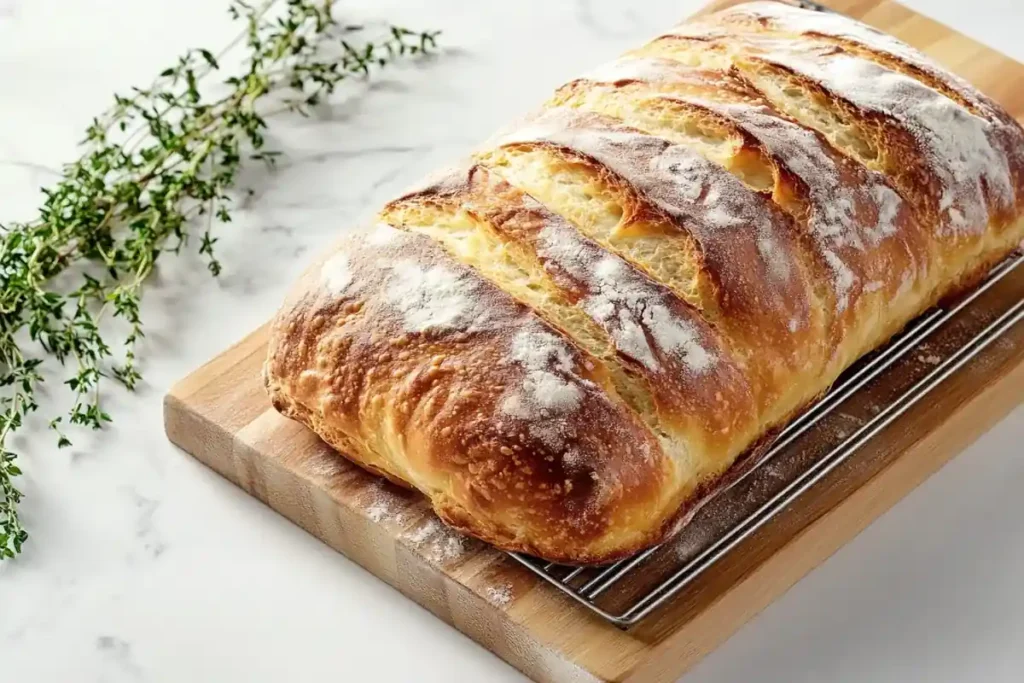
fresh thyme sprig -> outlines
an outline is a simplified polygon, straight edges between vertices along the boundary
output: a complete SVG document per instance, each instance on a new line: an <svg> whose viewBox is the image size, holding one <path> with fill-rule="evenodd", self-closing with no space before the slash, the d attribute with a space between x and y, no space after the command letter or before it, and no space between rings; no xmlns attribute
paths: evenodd
<svg viewBox="0 0 1024 683"><path fill-rule="evenodd" d="M146 88L135 88L129 96L116 95L113 107L87 127L81 159L63 168L61 180L44 191L44 202L35 221L0 225L0 559L17 556L28 536L17 515L21 496L13 481L20 473L8 440L38 406L35 396L42 379L41 366L48 359L74 369L65 382L74 397L71 410L49 422L60 448L71 444L63 429L68 424L98 429L112 418L101 408L101 380L110 376L131 390L141 378L135 364L135 346L144 333L139 308L144 283L162 254L182 252L194 232L199 232L198 249L214 276L222 269L215 255L214 226L230 221L234 187L244 158L272 164L278 152L264 148L266 116L282 111L308 112L347 78L364 77L397 59L432 51L437 34L391 27L383 39L370 39L363 28L336 20L332 0L270 0L258 6L233 0L229 12L246 28L228 48L244 43L246 54L239 74L222 79L218 96L204 94L209 76L219 73L226 50L217 55L205 49L190 50ZM127 326L118 360L100 329L100 321L108 315Z"/></svg>

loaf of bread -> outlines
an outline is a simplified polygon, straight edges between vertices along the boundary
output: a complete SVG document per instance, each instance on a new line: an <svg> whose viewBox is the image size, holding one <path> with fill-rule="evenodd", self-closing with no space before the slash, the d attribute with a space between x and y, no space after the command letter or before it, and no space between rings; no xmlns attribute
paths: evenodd
<svg viewBox="0 0 1024 683"><path fill-rule="evenodd" d="M383 208L375 225L350 235L303 276L273 324L265 381L277 410L304 423L353 462L425 494L443 521L499 547L569 564L607 562L661 542L690 519L701 504L755 463L774 433L828 389L841 372L943 297L969 286L1024 240L1024 130L998 105L914 49L851 19L758 1L691 21L561 88L544 107L495 136L465 163L440 174Z"/></svg>

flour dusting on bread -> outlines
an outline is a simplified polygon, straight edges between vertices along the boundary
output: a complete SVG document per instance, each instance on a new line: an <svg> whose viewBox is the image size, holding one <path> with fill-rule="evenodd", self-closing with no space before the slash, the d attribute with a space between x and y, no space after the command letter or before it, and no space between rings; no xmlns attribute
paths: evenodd
<svg viewBox="0 0 1024 683"><path fill-rule="evenodd" d="M508 360L521 366L525 372L522 385L507 395L501 404L501 410L504 414L523 420L545 420L576 410L582 398L582 392L575 382L571 382L567 379L573 377L573 361L569 347L560 339L549 332L538 329L529 329L518 333L512 340Z"/></svg>
<svg viewBox="0 0 1024 683"><path fill-rule="evenodd" d="M498 144L507 145L533 141L550 142L592 158L620 177L660 208L685 223L699 237L706 235L709 248L714 233L729 234L737 241L751 239L762 246L754 255L761 254L762 262L748 265L768 274L774 280L785 282L793 276L792 256L777 244L778 237L770 220L771 203L745 186L733 175L685 147L623 126L605 117L562 108L546 110L520 129L511 131L497 140ZM747 229L753 227L753 236Z"/></svg>
<svg viewBox="0 0 1024 683"><path fill-rule="evenodd" d="M715 356L700 344L698 332L693 325L670 310L671 294L649 280L620 258L607 252L578 234L576 230L558 218L552 216L538 236L538 256L549 264L561 268L584 284L588 295L580 305L592 318L608 331L620 352L655 371L662 369L657 355L674 356L693 372L704 373L715 362Z"/></svg>
<svg viewBox="0 0 1024 683"><path fill-rule="evenodd" d="M841 313L846 310L850 300L850 295L853 288L857 281L857 278L847 265L831 250L823 251L826 261L833 272L832 283L837 296L837 311Z"/></svg>
<svg viewBox="0 0 1024 683"><path fill-rule="evenodd" d="M332 294L339 295L344 294L346 290L352 282L352 277L349 265L348 255L342 252L339 252L326 261L321 269L321 278L327 288Z"/></svg>
<svg viewBox="0 0 1024 683"><path fill-rule="evenodd" d="M730 131L731 139L751 140L763 149L764 162L776 178L776 187L786 188L789 178L777 178L782 169L793 175L806 189L802 196L810 215L795 214L798 223L804 221L832 273L835 288L836 314L844 314L855 295L858 283L874 266L867 259L850 251L862 252L897 234L896 223L904 209L902 199L887 185L883 175L862 167L833 149L819 133L804 127L774 110L749 83L726 71L692 66L663 58L631 56L586 76L602 94L616 91L612 84L642 82L656 95L637 88L638 97L647 97L664 111L677 112L688 121L707 121L709 116L716 115L715 125ZM721 201L720 192L730 184L721 182L703 195L704 220L721 228L743 228L750 223L749 212L736 211L735 204ZM777 242L763 237L772 234L762 227L757 249L779 281L789 277L789 263ZM694 189L700 190L710 175L693 159L685 159L672 165L672 172L688 181L689 190L680 190L678 195L694 199ZM661 131L662 119L650 119L633 110L623 116L651 134L650 126ZM582 108L601 105L601 96L577 98ZM719 165L727 163L730 155L713 159ZM717 78L722 85L716 88L713 81ZM670 135L678 129L668 128Z"/></svg>
<svg viewBox="0 0 1024 683"><path fill-rule="evenodd" d="M401 231L386 223L378 222L371 230L367 231L365 238L368 244L376 246L384 246L392 243L403 234Z"/></svg>
<svg viewBox="0 0 1024 683"><path fill-rule="evenodd" d="M467 329L472 325L482 325L486 320L486 315L477 304L477 284L461 273L440 265L427 267L410 260L398 262L391 267L392 272L387 291L388 300L402 316L406 330L410 332L423 332L429 330L456 330Z"/></svg>
<svg viewBox="0 0 1024 683"><path fill-rule="evenodd" d="M786 48L771 50L764 55L766 59L814 79L836 95L867 111L891 117L902 123L914 136L928 155L930 164L945 189L938 209L947 213L950 228L957 232L980 232L988 224L989 208L985 190L991 193L996 204L993 209L1002 211L1013 205L1015 198L1006 157L994 147L991 137L994 132L992 123L973 114L953 100L906 75L887 69L860 57L839 53L835 49L799 50Z"/></svg>
<svg viewBox="0 0 1024 683"><path fill-rule="evenodd" d="M784 3L776 2L751 2L725 11L720 15L726 22L731 15L740 17L747 16L768 21L769 25L787 32L826 36L850 42L893 57L926 73L930 76L950 87L974 106L994 113L993 108L971 85L956 75L945 71L939 64L908 44L882 32L873 27L836 12L808 12Z"/></svg>
<svg viewBox="0 0 1024 683"><path fill-rule="evenodd" d="M690 370L700 373L705 371L714 363L714 356L701 345L696 332L692 325L674 315L665 304L660 302L618 258L609 256L597 263L594 272L600 286L600 293L586 305L589 310L595 311L595 315L610 314L620 306L642 322L642 329L648 333L657 347L664 353L679 357ZM657 362L646 349L649 360L656 368Z"/></svg>

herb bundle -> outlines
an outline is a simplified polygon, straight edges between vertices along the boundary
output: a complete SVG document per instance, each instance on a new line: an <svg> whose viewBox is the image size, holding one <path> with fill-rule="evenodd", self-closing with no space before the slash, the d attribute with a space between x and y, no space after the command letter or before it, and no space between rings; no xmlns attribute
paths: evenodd
<svg viewBox="0 0 1024 683"><path fill-rule="evenodd" d="M190 50L146 88L136 88L127 96L116 95L113 107L88 126L81 159L64 167L60 181L44 191L44 202L35 221L0 225L0 560L17 556L28 536L17 515L21 495L13 483L20 472L8 440L38 406L35 397L44 361L51 360L73 369L65 383L74 397L71 410L49 422L60 448L71 444L64 430L67 424L97 429L112 418L101 408L100 381L111 377L131 390L141 378L135 366L135 345L144 334L139 308L144 284L162 253L179 253L191 243L206 260L214 276L222 269L215 255L214 227L230 221L235 185L243 159L255 159L271 164L278 153L265 148L263 133L268 115L286 110L305 114L347 78L364 77L398 59L430 52L438 32L418 32L392 26L382 39L368 39L362 27L343 24L333 16L333 0L270 0L258 6L232 0L230 15L245 25L245 31L218 56L205 49ZM239 73L221 80L219 95L208 97L199 88L222 70L218 60L240 43L247 50ZM105 315L121 321L126 330L116 355L99 327Z"/></svg>

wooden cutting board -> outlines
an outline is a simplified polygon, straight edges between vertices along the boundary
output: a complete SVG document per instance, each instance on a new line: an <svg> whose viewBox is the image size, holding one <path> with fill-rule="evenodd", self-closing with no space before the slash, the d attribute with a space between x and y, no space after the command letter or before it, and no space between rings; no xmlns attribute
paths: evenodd
<svg viewBox="0 0 1024 683"><path fill-rule="evenodd" d="M165 399L165 424L168 437L187 452L491 650L538 682L672 681L1024 400L1024 324L1018 324L996 350L961 369L925 402L868 445L858 457L879 465L847 486L812 491L786 512L787 519L756 534L665 608L626 631L614 627L560 593L502 553L442 527L419 495L386 484L345 461L305 428L276 414L264 393L259 373L266 349L266 328L260 329L177 384ZM872 24L918 47L998 100L1019 120L1024 120L1024 66L893 2L873 0L825 0L834 9Z"/></svg>

